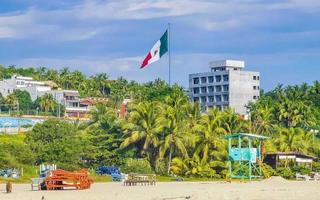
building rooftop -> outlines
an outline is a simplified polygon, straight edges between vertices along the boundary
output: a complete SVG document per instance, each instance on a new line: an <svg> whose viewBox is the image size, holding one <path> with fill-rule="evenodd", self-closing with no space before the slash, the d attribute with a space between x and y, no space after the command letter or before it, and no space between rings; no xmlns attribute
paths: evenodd
<svg viewBox="0 0 320 200"><path fill-rule="evenodd" d="M285 156L293 156L300 157L304 158L317 159L317 157L309 155L299 152L268 152L270 153L266 153L266 155L270 155Z"/></svg>
<svg viewBox="0 0 320 200"><path fill-rule="evenodd" d="M34 79L31 77L27 77L14 75L13 74L12 78L20 80L26 80L31 81Z"/></svg>
<svg viewBox="0 0 320 200"><path fill-rule="evenodd" d="M246 137L253 138L262 139L266 139L270 138L265 136L249 133L237 133L233 134L225 136L225 138L231 138Z"/></svg>
<svg viewBox="0 0 320 200"><path fill-rule="evenodd" d="M223 60L213 61L209 63L210 68L229 67L227 68L244 68L245 66L245 62L240 60L231 60L225 59L227 60Z"/></svg>

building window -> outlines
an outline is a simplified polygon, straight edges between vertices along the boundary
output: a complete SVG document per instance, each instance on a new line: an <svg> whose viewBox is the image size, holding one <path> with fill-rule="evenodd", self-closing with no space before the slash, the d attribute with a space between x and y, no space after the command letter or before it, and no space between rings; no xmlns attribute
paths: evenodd
<svg viewBox="0 0 320 200"><path fill-rule="evenodd" d="M221 92L222 90L221 86L219 85L217 86L216 87L216 92Z"/></svg>
<svg viewBox="0 0 320 200"><path fill-rule="evenodd" d="M207 93L207 88L205 87L201 87L201 93Z"/></svg>
<svg viewBox="0 0 320 200"><path fill-rule="evenodd" d="M217 82L221 82L221 76L215 76L216 83Z"/></svg>
<svg viewBox="0 0 320 200"><path fill-rule="evenodd" d="M257 96L253 96L253 99L257 99Z"/></svg>
<svg viewBox="0 0 320 200"><path fill-rule="evenodd" d="M223 75L223 81L229 81L229 79L228 75Z"/></svg>
<svg viewBox="0 0 320 200"><path fill-rule="evenodd" d="M199 94L199 88L193 88L193 93L195 94Z"/></svg>
<svg viewBox="0 0 320 200"><path fill-rule="evenodd" d="M257 90L257 86L253 86L253 90Z"/></svg>
<svg viewBox="0 0 320 200"><path fill-rule="evenodd" d="M221 105L217 105L216 108L221 111L222 110L222 106Z"/></svg>
<svg viewBox="0 0 320 200"><path fill-rule="evenodd" d="M208 82L211 83L215 82L214 81L214 77L213 76L209 76L208 78Z"/></svg>
<svg viewBox="0 0 320 200"><path fill-rule="evenodd" d="M193 78L193 84L199 84L199 78Z"/></svg>
<svg viewBox="0 0 320 200"><path fill-rule="evenodd" d="M257 80L257 76L253 76L253 80Z"/></svg>
<svg viewBox="0 0 320 200"><path fill-rule="evenodd" d="M208 102L214 102L214 97L213 96L209 96L208 98Z"/></svg>
<svg viewBox="0 0 320 200"><path fill-rule="evenodd" d="M257 80L260 80L260 78L261 77L257 76Z"/></svg>
<svg viewBox="0 0 320 200"><path fill-rule="evenodd" d="M194 102L198 102L199 101L199 97L194 97L193 100Z"/></svg>
<svg viewBox="0 0 320 200"><path fill-rule="evenodd" d="M202 96L201 98L201 102L202 104L206 103L207 99L206 96Z"/></svg>
<svg viewBox="0 0 320 200"><path fill-rule="evenodd" d="M201 77L201 83L203 84L207 82L207 81L206 77Z"/></svg>
<svg viewBox="0 0 320 200"><path fill-rule="evenodd" d="M223 91L228 92L229 90L229 85L223 85Z"/></svg>
<svg viewBox="0 0 320 200"><path fill-rule="evenodd" d="M213 93L214 91L214 86L208 86L208 91L209 93Z"/></svg>
<svg viewBox="0 0 320 200"><path fill-rule="evenodd" d="M229 96L227 95L223 95L223 101L229 101Z"/></svg>
<svg viewBox="0 0 320 200"><path fill-rule="evenodd" d="M216 102L221 102L221 95L217 95L215 96Z"/></svg>

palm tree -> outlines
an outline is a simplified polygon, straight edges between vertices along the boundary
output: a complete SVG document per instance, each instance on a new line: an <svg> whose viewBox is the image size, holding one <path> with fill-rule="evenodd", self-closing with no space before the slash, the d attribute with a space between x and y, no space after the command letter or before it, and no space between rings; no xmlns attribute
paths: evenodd
<svg viewBox="0 0 320 200"><path fill-rule="evenodd" d="M36 73L37 73L39 77L36 77L40 80L43 80L45 76L47 69L46 67L41 67L41 65L38 69L37 67Z"/></svg>
<svg viewBox="0 0 320 200"><path fill-rule="evenodd" d="M63 67L60 71L60 78L59 82L61 86L62 84L63 88L68 89L70 89L71 83L72 80L71 80L69 68L67 67Z"/></svg>
<svg viewBox="0 0 320 200"><path fill-rule="evenodd" d="M291 128L284 128L278 127L279 137L275 139L274 143L278 150L282 151L283 152L298 152L309 153L307 152L312 142L312 134L304 131L303 129L290 127Z"/></svg>
<svg viewBox="0 0 320 200"><path fill-rule="evenodd" d="M198 122L201 116L200 107L199 101L194 103L188 103L186 106L186 119L188 126L189 130L192 131L193 131L194 127Z"/></svg>
<svg viewBox="0 0 320 200"><path fill-rule="evenodd" d="M176 110L170 106L164 105L165 108L162 113L162 121L165 127L165 129L167 133L164 138L164 140L160 148L160 159L162 159L166 154L169 150L168 157L168 174L170 171L170 166L173 152L180 152L183 157L188 157L187 148L186 150L186 145L188 134L185 124L183 121L179 121L179 116L177 116L177 110Z"/></svg>
<svg viewBox="0 0 320 200"><path fill-rule="evenodd" d="M156 158L158 154L157 148L160 142L159 137L163 130L163 122L161 122L159 115L159 109L157 103L153 102L142 102L136 105L133 105L132 110L127 121L123 126L125 137L124 141L121 143L120 148L125 148L133 144L137 145L140 150L140 154L146 154L152 167L155 168Z"/></svg>
<svg viewBox="0 0 320 200"><path fill-rule="evenodd" d="M44 96L40 97L39 102L40 108L46 112L53 111L54 111L56 103L51 94L45 94Z"/></svg>
<svg viewBox="0 0 320 200"><path fill-rule="evenodd" d="M165 98L165 104L162 108L162 116L161 120L164 124L165 128L165 133L164 140L160 148L160 160L168 153L168 168L167 172L170 173L170 168L172 156L173 152L179 152L184 157L189 157L186 148L187 144L190 143L187 129L185 121L186 115L187 98L185 96L181 88L174 86L172 95Z"/></svg>
<svg viewBox="0 0 320 200"><path fill-rule="evenodd" d="M102 73L95 75L93 78L97 86L97 88L102 96L103 96L107 95L110 91L110 84L108 80L109 77L108 76L106 73Z"/></svg>
<svg viewBox="0 0 320 200"><path fill-rule="evenodd" d="M253 121L254 127L254 132L257 134L259 134L271 136L273 132L274 124L275 123L273 119L273 110L267 105L263 105L259 107L258 108L255 112L252 113L251 120Z"/></svg>
<svg viewBox="0 0 320 200"><path fill-rule="evenodd" d="M240 115L236 114L234 110L230 108L229 108L225 110L220 114L222 115L221 118L222 127L225 129L227 134L237 133L240 132L244 131L244 129L246 129L245 125L245 121L242 119L241 119Z"/></svg>
<svg viewBox="0 0 320 200"><path fill-rule="evenodd" d="M214 150L220 149L222 145L223 146L224 146L223 141L221 137L227 133L225 129L222 126L222 114L216 109L211 109L207 115L203 115L200 120L198 125L194 128L197 130L198 134L198 141L196 149L194 153L194 156L199 157L201 157L201 161L202 163L206 163L210 158L211 152Z"/></svg>
<svg viewBox="0 0 320 200"><path fill-rule="evenodd" d="M10 113L12 108L18 105L18 100L14 93L13 93L9 95L8 95L5 100L5 103L8 105L9 109L9 113Z"/></svg>

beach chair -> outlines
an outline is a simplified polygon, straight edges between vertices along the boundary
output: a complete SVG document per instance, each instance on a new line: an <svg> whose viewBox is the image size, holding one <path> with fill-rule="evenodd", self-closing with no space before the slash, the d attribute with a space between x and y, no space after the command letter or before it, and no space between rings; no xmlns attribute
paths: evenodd
<svg viewBox="0 0 320 200"><path fill-rule="evenodd" d="M45 178L31 178L31 189L32 191L37 190L41 190L41 187L44 182Z"/></svg>

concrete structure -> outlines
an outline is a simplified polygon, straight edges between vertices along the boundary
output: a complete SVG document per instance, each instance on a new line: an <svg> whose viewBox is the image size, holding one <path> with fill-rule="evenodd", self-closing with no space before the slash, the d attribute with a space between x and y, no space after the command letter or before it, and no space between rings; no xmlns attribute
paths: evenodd
<svg viewBox="0 0 320 200"><path fill-rule="evenodd" d="M202 110L204 111L209 109L215 107L221 110L228 107L234 108L236 112L242 115L247 115L247 110L245 106L250 102L253 102L259 99L260 89L260 76L259 72L243 71L245 65L244 61L232 60L223 60L219 61L210 62L211 71L202 73L190 74L189 77L189 93L190 101L195 102L200 102Z"/></svg>
<svg viewBox="0 0 320 200"><path fill-rule="evenodd" d="M0 93L5 97L12 93L18 89L27 91L30 95L33 102L38 98L46 94L51 94L57 103L63 104L66 108L66 112L67 116L77 117L82 116L90 110L86 107L80 107L80 99L78 91L72 90L53 90L53 88L44 82L35 81L30 77L25 77L15 75L8 79L0 81Z"/></svg>
<svg viewBox="0 0 320 200"><path fill-rule="evenodd" d="M25 77L13 75L10 79L6 79L2 81L0 81L0 93L5 97L14 92L17 89L29 91L32 101L36 100L38 96L43 96L46 92L51 90L51 87L46 85L44 82L35 81L30 77Z"/></svg>

